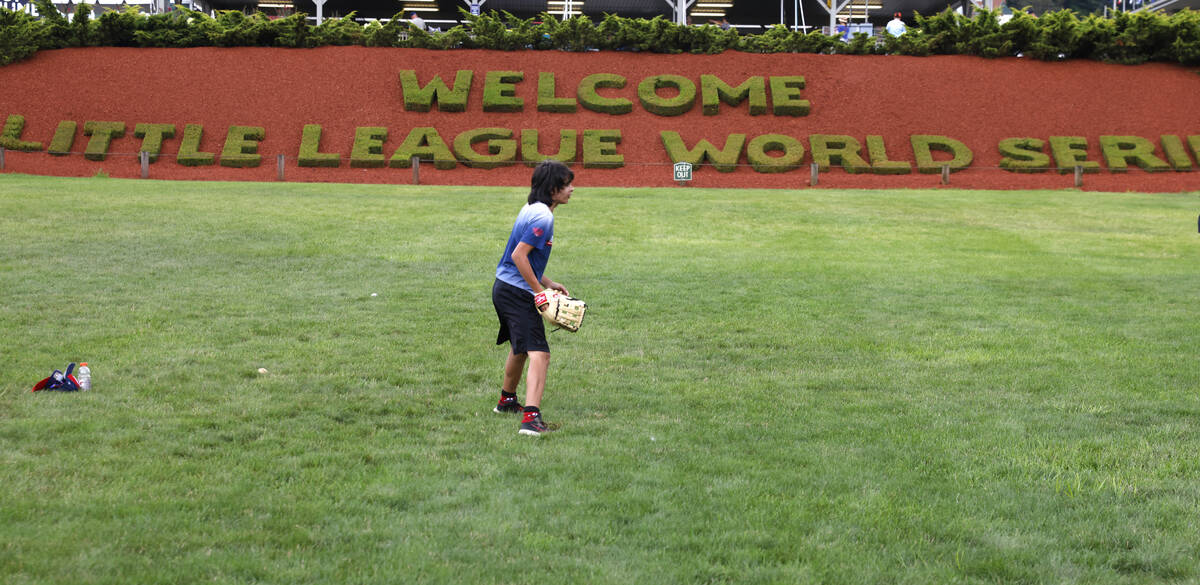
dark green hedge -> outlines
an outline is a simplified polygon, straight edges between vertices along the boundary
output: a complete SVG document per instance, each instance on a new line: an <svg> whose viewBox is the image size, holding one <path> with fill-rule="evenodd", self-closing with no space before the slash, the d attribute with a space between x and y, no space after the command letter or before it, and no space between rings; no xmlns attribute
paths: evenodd
<svg viewBox="0 0 1200 585"><path fill-rule="evenodd" d="M125 122L105 121L87 121L84 125L84 135L91 136L85 149L85 158L94 161L106 161L110 144L113 139L122 138L126 132L126 126Z"/></svg>
<svg viewBox="0 0 1200 585"><path fill-rule="evenodd" d="M616 147L623 140L619 130L609 130L585 129L583 136L583 168L619 168L624 166L624 156L617 152Z"/></svg>
<svg viewBox="0 0 1200 585"><path fill-rule="evenodd" d="M303 12L272 21L261 13L219 12L216 17L178 7L171 13L146 15L133 8L108 12L93 20L86 4L79 4L72 19L65 18L46 0L35 0L42 19L0 8L0 66L26 58L43 49L96 46L165 47L233 46L313 47L329 45L354 45L445 49L476 48L506 50L618 51L713 54L729 50L758 53L895 54L913 55L960 54L990 57L1021 55L1043 60L1086 59L1132 64L1153 61L1200 65L1200 12L1185 10L1169 15L1149 11L1117 13L1110 19L1096 14L1081 16L1069 10L1047 13L1038 19L1018 10L1012 19L1001 26L996 11L980 11L971 19L949 10L929 17L916 14L914 26L902 37L857 35L847 44L836 36L792 31L781 25L754 36L709 25L694 27L677 25L660 17L648 20L607 15L597 23L581 16L564 21L543 13L539 19L520 19L507 12L490 12L476 17L463 12L466 23L437 34L413 28L398 14L391 19L359 25L352 16L328 20L317 26L309 25Z"/></svg>
<svg viewBox="0 0 1200 585"><path fill-rule="evenodd" d="M186 124L177 158L178 164L186 166L209 166L215 163L215 153L198 150L203 136L203 126L196 124Z"/></svg>
<svg viewBox="0 0 1200 585"><path fill-rule="evenodd" d="M710 164L720 172L735 172L746 140L746 134L731 134L727 136L724 147L720 148L707 140L701 140L690 150L678 132L670 131L660 131L660 139L672 162L688 162L699 170L701 165ZM752 162L757 167L771 161L756 157ZM764 151L773 150L774 143L769 149L768 145L759 143L755 146ZM801 147L800 155L802 158L803 152Z"/></svg>
<svg viewBox="0 0 1200 585"><path fill-rule="evenodd" d="M335 168L340 166L341 156L337 153L326 153L320 152L319 148L323 130L321 125L315 124L307 124L303 126L298 158L298 166L305 167Z"/></svg>
<svg viewBox="0 0 1200 585"><path fill-rule="evenodd" d="M140 150L149 154L149 162L156 162L159 158L162 150L163 140L175 137L176 127L171 124L160 124L140 123L135 126L134 136L144 140Z"/></svg>
<svg viewBox="0 0 1200 585"><path fill-rule="evenodd" d="M388 136L388 130L384 127L357 127L350 160L351 167L358 168L381 168L387 166L387 160L382 148Z"/></svg>
<svg viewBox="0 0 1200 585"><path fill-rule="evenodd" d="M539 148L540 136L539 131L535 129L522 129L521 134L521 155L527 166L533 167L542 160L549 159L556 160L570 166L575 165L577 131L572 129L563 129L559 131L559 144L556 154L543 154Z"/></svg>
<svg viewBox="0 0 1200 585"><path fill-rule="evenodd" d="M638 85L638 97L643 108L656 115L669 117L681 115L692 109L695 102L696 92L696 86L690 79L676 75L665 74L646 78ZM659 95L657 89L664 88L674 88L676 93L675 97L665 98Z"/></svg>
<svg viewBox="0 0 1200 585"><path fill-rule="evenodd" d="M588 110L615 115L621 115L630 113L633 107L632 102L624 98L611 98L602 96L598 93L597 89L620 89L625 87L627 81L624 77L616 74L598 73L585 77L578 86L578 95L580 103Z"/></svg>
<svg viewBox="0 0 1200 585"><path fill-rule="evenodd" d="M23 141L18 138L22 133L25 125L25 120L23 116L14 114L10 114L4 123L3 130L0 134L0 147L8 149L23 151L40 151L42 148L42 144L37 142Z"/></svg>
<svg viewBox="0 0 1200 585"><path fill-rule="evenodd" d="M523 72L517 71L487 71L486 76L483 97L483 112L519 112L524 110L523 98L517 97L515 84L522 81L524 77Z"/></svg>
<svg viewBox="0 0 1200 585"><path fill-rule="evenodd" d="M776 134L764 134L751 139L746 148L747 159L755 171L761 173L780 173L789 171L799 167L804 155L804 148L800 141L791 136ZM779 155L767 154L772 152L779 152Z"/></svg>
<svg viewBox="0 0 1200 585"><path fill-rule="evenodd" d="M52 155L59 156L64 156L69 155L74 144L75 134L77 130L77 122L73 121L60 121L50 143L47 148L47 152Z"/></svg>
<svg viewBox="0 0 1200 585"><path fill-rule="evenodd" d="M938 135L911 135L910 139L916 161L918 172L928 174L940 173L943 167L948 167L951 172L955 172L968 168L973 161L973 152L963 143L955 139ZM933 156L932 151L938 151L949 155L949 159L938 159Z"/></svg>
<svg viewBox="0 0 1200 585"><path fill-rule="evenodd" d="M249 168L258 167L261 163L261 155L258 151L258 146L265 136L265 131L264 127L240 126L231 126L228 131L226 139L219 162L220 166L239 168Z"/></svg>
<svg viewBox="0 0 1200 585"><path fill-rule="evenodd" d="M488 169L515 164L517 156L517 142L513 138L514 134L511 129L503 128L480 128L464 132L455 137L453 144L455 152L465 166L476 168ZM488 154L482 154L475 149L475 145L480 143L487 144Z"/></svg>

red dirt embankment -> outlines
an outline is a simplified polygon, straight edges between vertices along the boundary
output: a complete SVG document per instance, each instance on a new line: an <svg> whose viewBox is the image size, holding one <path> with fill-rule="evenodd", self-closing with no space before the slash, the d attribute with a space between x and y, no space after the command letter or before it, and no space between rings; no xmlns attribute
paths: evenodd
<svg viewBox="0 0 1200 585"><path fill-rule="evenodd" d="M1079 61L1048 63L1013 58L994 60L949 56L929 58L727 53L713 56L604 53L457 51L330 47L306 50L257 48L137 49L107 48L46 51L27 61L0 68L0 119L15 113L27 119L21 139L49 144L60 121L76 121L78 128L70 156L8 151L6 172L72 176L140 177L134 126L140 123L175 124L176 136L164 142L163 157L149 167L151 178L275 181L277 154L285 155L288 181L410 183L413 171L400 168L351 168L349 160L356 127L376 126L389 129L382 153L390 157L413 127L434 127L448 145L462 131L484 127L540 130L543 151L555 150L560 129L597 129L620 130L623 168L576 170L582 185L663 186L675 184L659 131L678 131L689 148L704 138L721 148L729 134L786 134L808 147L810 134L850 135L865 146L867 135L882 135L890 161L914 161L910 135L943 135L965 143L975 154L972 167L951 175L951 188L1072 188L1074 176L1053 171L1026 175L1000 170L999 142L1005 138L1075 136L1087 139L1087 159L1100 163L1100 172L1083 177L1086 190L1200 191L1197 153L1187 147L1193 171L1150 173L1131 165L1128 172L1110 172L1098 143L1101 135L1136 135L1151 141L1163 160L1162 135L1200 136L1200 74L1178 66L1154 64L1131 67ZM648 113L637 100L637 84L646 77L662 74L682 75L699 86L701 74L714 74L733 87L753 76L804 76L811 113L804 117L750 115L748 104L722 105L718 116L704 116L699 103L681 116L666 117ZM631 99L634 111L620 116L580 109L575 113L537 112L538 72L555 73L558 97L575 98L579 82L590 73L615 73L629 80L623 89L600 89L601 96ZM264 127L258 168L186 167L175 162L185 124L204 125L200 150L220 154L230 125ZM398 72L414 69L422 86L437 75L451 84L458 69L475 71L466 112L406 112ZM706 166L695 173L695 187L808 187L811 152L806 152L802 167L787 173L761 174L746 164L727 174ZM523 164L487 170L463 167L444 171L421 165L422 184L527 185L529 170ZM836 168L820 176L820 187L904 188L938 186L941 175L853 175ZM525 74L514 93L525 101L523 112L488 113L481 106L487 71L520 71ZM89 161L83 157L85 121L125 122L126 136L113 140L107 161ZM338 168L301 168L296 163L304 124L322 124L321 151L342 154Z"/></svg>

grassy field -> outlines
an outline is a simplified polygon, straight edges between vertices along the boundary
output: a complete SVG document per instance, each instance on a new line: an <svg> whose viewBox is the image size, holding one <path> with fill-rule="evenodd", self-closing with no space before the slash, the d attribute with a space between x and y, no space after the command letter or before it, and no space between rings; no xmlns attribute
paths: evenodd
<svg viewBox="0 0 1200 585"><path fill-rule="evenodd" d="M590 303L588 319L579 334L555 333L544 413L563 430L539 439L517 436L517 418L492 414L506 348L493 345L492 272L525 193L522 189L163 182L0 176L0 582L7 584L259 583L290 584L1115 583L1200 581L1200 304L1200 198L1195 194L1106 194L1073 192L636 190L589 188L584 171L571 204L560 209L549 274ZM82 359L94 369L95 390L77 394L28 392L49 371Z"/></svg>

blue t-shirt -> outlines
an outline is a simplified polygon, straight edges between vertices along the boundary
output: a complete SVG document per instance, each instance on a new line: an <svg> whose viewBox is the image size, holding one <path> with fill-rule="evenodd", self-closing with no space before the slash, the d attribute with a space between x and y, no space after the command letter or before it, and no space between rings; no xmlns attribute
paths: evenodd
<svg viewBox="0 0 1200 585"><path fill-rule="evenodd" d="M511 257L518 243L523 242L533 247L528 256L532 268L536 278L540 281L543 275L551 252L553 232L553 214L547 205L541 202L526 205L518 215L514 224L504 252L497 266L496 278L506 283L526 290L533 294L533 290L521 275Z"/></svg>

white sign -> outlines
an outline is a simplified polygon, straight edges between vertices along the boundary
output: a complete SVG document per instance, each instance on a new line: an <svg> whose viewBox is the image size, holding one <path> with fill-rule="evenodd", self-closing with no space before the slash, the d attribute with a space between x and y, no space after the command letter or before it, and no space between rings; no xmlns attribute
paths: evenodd
<svg viewBox="0 0 1200 585"><path fill-rule="evenodd" d="M674 164L674 180L679 181L692 181L693 166L690 162L678 162Z"/></svg>

